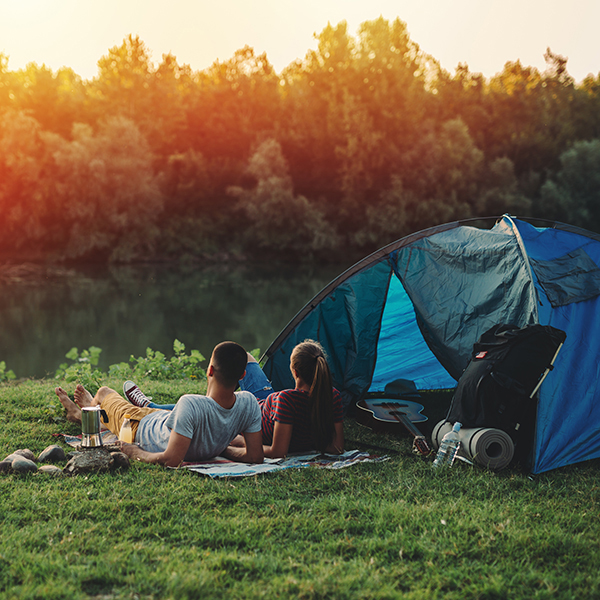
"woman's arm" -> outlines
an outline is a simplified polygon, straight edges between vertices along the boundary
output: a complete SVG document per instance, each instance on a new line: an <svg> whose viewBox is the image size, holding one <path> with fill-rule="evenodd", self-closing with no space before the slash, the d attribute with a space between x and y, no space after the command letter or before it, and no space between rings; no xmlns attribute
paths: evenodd
<svg viewBox="0 0 600 600"><path fill-rule="evenodd" d="M265 457L274 458L281 458L286 456L288 452L291 440L293 428L293 424L285 424L275 420L273 434L273 441L271 446L263 446L264 453Z"/></svg>
<svg viewBox="0 0 600 600"><path fill-rule="evenodd" d="M334 438L330 445L327 447L326 452L332 454L341 454L344 450L344 441L343 422L334 423L335 432Z"/></svg>

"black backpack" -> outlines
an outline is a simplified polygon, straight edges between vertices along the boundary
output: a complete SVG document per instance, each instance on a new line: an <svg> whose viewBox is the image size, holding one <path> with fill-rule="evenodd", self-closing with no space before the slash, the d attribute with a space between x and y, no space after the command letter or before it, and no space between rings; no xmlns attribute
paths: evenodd
<svg viewBox="0 0 600 600"><path fill-rule="evenodd" d="M532 325L522 328L513 325L499 324L484 333L474 345L470 362L459 379L446 420L452 423L460 421L464 428L487 427L500 429L509 434L515 443L523 436L522 426L529 430L533 430L537 401L534 392L548 370L553 368L553 362L566 338L565 332L550 326Z"/></svg>

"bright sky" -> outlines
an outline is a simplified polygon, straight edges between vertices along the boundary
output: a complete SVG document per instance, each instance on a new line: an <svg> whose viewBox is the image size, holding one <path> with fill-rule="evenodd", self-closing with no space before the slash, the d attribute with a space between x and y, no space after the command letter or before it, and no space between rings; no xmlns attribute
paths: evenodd
<svg viewBox="0 0 600 600"><path fill-rule="evenodd" d="M467 63L470 70L490 77L501 71L506 62L519 59L525 65L545 69L543 56L547 47L568 58L567 69L578 83L591 72L595 77L600 71L600 47L598 33L600 18L600 0L168 0L0 0L0 51L9 57L8 70L18 70L30 62L45 65L55 71L63 66L69 67L86 80L97 76L97 61L114 46L119 46L128 34L139 35L157 64L165 53L172 53L180 64L189 64L194 71L205 69L216 60L227 60L239 49L249 44L258 55L264 52L278 72L316 46L314 35L320 33L329 21L333 26L345 19L351 34L355 35L361 23L381 16L390 21L398 17L406 23L412 39L453 74L458 62Z"/></svg>

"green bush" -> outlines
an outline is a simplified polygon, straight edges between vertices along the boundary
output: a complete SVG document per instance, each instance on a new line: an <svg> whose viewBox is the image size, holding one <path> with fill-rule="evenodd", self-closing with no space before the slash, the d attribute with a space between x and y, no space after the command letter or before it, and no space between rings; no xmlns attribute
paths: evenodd
<svg viewBox="0 0 600 600"><path fill-rule="evenodd" d="M6 370L6 365L5 361L0 361L0 382L4 382L15 379L16 377L14 371L10 370Z"/></svg>
<svg viewBox="0 0 600 600"><path fill-rule="evenodd" d="M175 339L173 346L174 356L169 359L161 352L147 348L145 357L129 357L132 364L131 375L148 378L154 380L195 379L206 379L206 371L199 366L206 358L197 350L191 350L189 355L185 355L185 345ZM111 375L123 372L125 363L108 367Z"/></svg>
<svg viewBox="0 0 600 600"><path fill-rule="evenodd" d="M68 382L77 382L81 384L94 395L101 385L101 379L103 374L98 368L99 357L102 350L92 345L90 348L79 353L78 349L74 347L64 356L74 364L62 363L55 373L55 379L63 379Z"/></svg>
<svg viewBox="0 0 600 600"><path fill-rule="evenodd" d="M67 382L76 382L81 384L94 394L102 384L102 380L108 377L121 379L140 378L162 381L184 379L196 379L205 380L206 372L200 365L206 358L197 350L192 350L189 354L185 354L185 345L176 339L173 344L174 355L168 359L163 353L147 348L145 356L136 358L132 354L128 363L124 362L110 365L107 372L103 372L98 366L101 349L94 346L80 353L75 346L65 355L73 364L65 363L61 364L55 374L55 379L63 379Z"/></svg>

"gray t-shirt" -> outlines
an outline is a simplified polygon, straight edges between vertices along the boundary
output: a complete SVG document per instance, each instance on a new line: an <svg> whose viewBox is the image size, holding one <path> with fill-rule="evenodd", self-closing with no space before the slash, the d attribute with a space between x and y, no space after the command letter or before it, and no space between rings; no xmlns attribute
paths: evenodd
<svg viewBox="0 0 600 600"><path fill-rule="evenodd" d="M158 410L145 417L140 421L135 440L142 449L151 452L163 452L167 447L172 429L182 436L192 439L184 460L189 462L203 460L219 455L239 433L253 433L261 431L261 411L254 395L246 391L235 392L236 400L232 408L226 409L222 407L210 397L193 394L186 394L181 397L172 411Z"/></svg>

